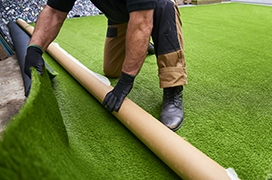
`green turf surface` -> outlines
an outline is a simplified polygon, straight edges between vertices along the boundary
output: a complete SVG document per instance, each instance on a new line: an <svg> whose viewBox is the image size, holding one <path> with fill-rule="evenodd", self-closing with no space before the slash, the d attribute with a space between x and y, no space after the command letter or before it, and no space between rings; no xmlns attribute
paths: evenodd
<svg viewBox="0 0 272 180"><path fill-rule="evenodd" d="M272 179L272 116L271 112L272 102L271 52L272 28L270 24L272 17L272 7L230 3L226 4L189 7L180 9L183 22L183 27L189 82L184 91L185 115L186 119L181 129L176 132L178 134L224 167L233 167L242 180ZM59 74L52 82L53 91L47 76L40 78L36 73L30 96L18 116L14 117L6 130L0 145L0 179L162 179L178 179L178 176L159 159L112 115L106 112L104 108L65 71L45 53L44 57L49 65ZM106 30L106 18L101 16L71 19L66 21L56 41L67 51L92 70L102 74L103 47ZM139 74L136 78L135 86L128 97L155 117L159 117L162 95L158 82L156 60L154 56L148 56ZM111 79L113 86L118 81Z"/></svg>

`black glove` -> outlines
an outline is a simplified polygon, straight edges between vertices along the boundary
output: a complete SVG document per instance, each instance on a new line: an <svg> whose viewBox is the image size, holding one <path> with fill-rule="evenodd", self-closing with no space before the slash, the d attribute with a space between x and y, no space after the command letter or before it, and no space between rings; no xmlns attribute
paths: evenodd
<svg viewBox="0 0 272 180"><path fill-rule="evenodd" d="M26 75L30 78L31 78L31 72L30 68L33 67L37 70L40 75L44 74L43 73L44 61L42 57L43 52L42 49L37 46L33 45L29 45L31 46L28 46L26 55L25 60L25 64L24 71Z"/></svg>
<svg viewBox="0 0 272 180"><path fill-rule="evenodd" d="M148 51L148 54L155 54L155 51L154 46L150 41L148 47L147 53Z"/></svg>
<svg viewBox="0 0 272 180"><path fill-rule="evenodd" d="M107 94L103 102L103 104L107 109L108 112L112 112L113 110L117 112L118 112L125 98L129 93L133 86L133 84L135 77L134 77L122 72L122 74L118 82L114 88L113 90L108 93Z"/></svg>

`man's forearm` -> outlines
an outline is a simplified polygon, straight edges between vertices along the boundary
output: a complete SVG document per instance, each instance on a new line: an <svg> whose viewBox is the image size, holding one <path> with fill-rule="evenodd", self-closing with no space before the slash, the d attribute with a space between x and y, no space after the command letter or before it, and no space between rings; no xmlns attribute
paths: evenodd
<svg viewBox="0 0 272 180"><path fill-rule="evenodd" d="M43 10L39 16L35 29L29 44L34 44L39 46L45 51L50 43L56 38L63 23L67 16L67 12L62 12L52 8L49 6L45 6L44 10Z"/></svg>
<svg viewBox="0 0 272 180"><path fill-rule="evenodd" d="M122 71L130 75L136 76L138 73L141 67L146 56L146 54L151 33L153 26L153 10L146 10L144 11L134 12L130 13L130 19L128 23L127 33L126 38L126 54L122 69Z"/></svg>

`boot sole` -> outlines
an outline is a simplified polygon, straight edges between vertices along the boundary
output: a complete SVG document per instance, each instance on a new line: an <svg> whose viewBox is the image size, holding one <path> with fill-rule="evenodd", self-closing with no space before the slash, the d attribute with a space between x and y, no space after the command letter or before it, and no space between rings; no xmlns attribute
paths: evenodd
<svg viewBox="0 0 272 180"><path fill-rule="evenodd" d="M174 132L175 132L183 125L184 119L179 125L179 126L173 129L169 128L170 129Z"/></svg>

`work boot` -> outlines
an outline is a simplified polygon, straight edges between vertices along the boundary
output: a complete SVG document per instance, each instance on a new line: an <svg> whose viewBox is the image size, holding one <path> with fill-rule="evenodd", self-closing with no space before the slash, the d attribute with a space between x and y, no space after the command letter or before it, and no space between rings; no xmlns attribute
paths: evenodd
<svg viewBox="0 0 272 180"><path fill-rule="evenodd" d="M147 53L148 51L148 54L155 54L155 51L154 46L150 41L148 47Z"/></svg>
<svg viewBox="0 0 272 180"><path fill-rule="evenodd" d="M162 110L160 116L160 120L162 123L173 131L175 131L179 129L183 122L184 116L183 108L182 95L183 86L175 86L177 87L164 88L163 91L163 101Z"/></svg>

